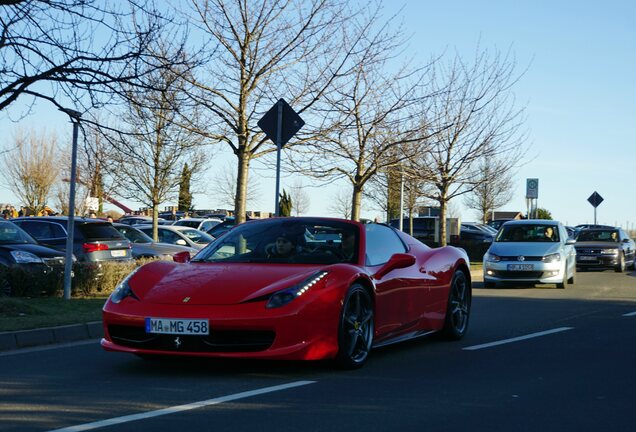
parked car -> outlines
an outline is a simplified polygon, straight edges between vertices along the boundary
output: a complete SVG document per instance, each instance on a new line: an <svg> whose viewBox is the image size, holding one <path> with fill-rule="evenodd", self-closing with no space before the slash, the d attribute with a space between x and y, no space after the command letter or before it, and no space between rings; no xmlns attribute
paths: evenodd
<svg viewBox="0 0 636 432"><path fill-rule="evenodd" d="M472 297L468 258L461 249L450 247L432 249L409 236L385 225L361 223L336 219L296 217L256 220L239 225L188 262L157 261L143 266L128 276L112 293L103 310L105 335L101 342L105 350L148 356L192 356L306 360L333 359L342 368L360 368L368 360L370 349L434 332L449 340L459 340L467 333ZM343 241L312 241L310 233L328 233ZM272 256L268 251L273 244L276 251Z"/></svg>
<svg viewBox="0 0 636 432"><path fill-rule="evenodd" d="M508 219L505 218L501 219L497 219L491 220L487 222L487 225L491 226L493 229L497 230L506 222L513 220L514 219Z"/></svg>
<svg viewBox="0 0 636 432"><path fill-rule="evenodd" d="M198 251L198 249L180 245L154 242L151 237L135 227L124 224L115 223L112 225L132 243L132 255L134 259L149 258L172 258L175 254L186 251L193 257Z"/></svg>
<svg viewBox="0 0 636 432"><path fill-rule="evenodd" d="M635 252L636 246L634 242L625 231L620 228L588 228L580 231L577 238L576 248L577 254L577 265L580 269L595 268L613 268L617 272L623 272L627 266L635 267Z"/></svg>
<svg viewBox="0 0 636 432"><path fill-rule="evenodd" d="M227 217L224 221L210 228L205 232L209 235L215 239L218 238L235 227L235 217Z"/></svg>
<svg viewBox="0 0 636 432"><path fill-rule="evenodd" d="M494 240L497 231L487 225L474 222L462 222L460 228L460 234L458 239L453 239L452 244L465 249L472 261L480 261L483 257L483 256Z"/></svg>
<svg viewBox="0 0 636 432"><path fill-rule="evenodd" d="M202 249L215 239L203 232L192 228L181 226L168 225L166 226L158 226L158 239L160 243L166 243L175 245L186 246L198 250ZM141 225L136 227L147 235L152 238L152 225Z"/></svg>
<svg viewBox="0 0 636 432"><path fill-rule="evenodd" d="M43 246L17 225L9 221L0 220L0 296L10 296L14 291L13 282L10 272L16 269L20 270L28 277L32 277L36 281L38 276L47 275L54 273L61 278L64 270L65 254L58 250Z"/></svg>
<svg viewBox="0 0 636 432"><path fill-rule="evenodd" d="M174 222L172 225L177 226L186 226L192 228L197 229L201 231L206 232L215 226L221 223L222 221L221 219L213 218L184 218Z"/></svg>
<svg viewBox="0 0 636 432"><path fill-rule="evenodd" d="M74 218L74 236L73 253L79 262L92 263L99 268L102 262L111 261L132 261L131 243L113 227L111 223L103 220L90 218ZM13 222L28 233L40 243L46 246L63 251L66 251L68 217L64 216L28 217L12 219Z"/></svg>
<svg viewBox="0 0 636 432"><path fill-rule="evenodd" d="M435 225L436 217L413 217L413 237L430 246L435 245ZM409 218L403 218L403 232L409 233L410 227L410 222ZM399 219L394 219L389 222L390 227L399 228Z"/></svg>
<svg viewBox="0 0 636 432"><path fill-rule="evenodd" d="M493 287L500 282L523 282L537 284L556 284L558 288L565 288L566 283L574 284L576 273L576 252L574 248L575 240L569 239L564 226L559 221L541 220L516 220L504 223L500 229L494 241L484 256L483 261L484 287Z"/></svg>
<svg viewBox="0 0 636 432"><path fill-rule="evenodd" d="M153 218L149 216L126 216L121 218L116 222L119 223L129 225L131 226L147 224L152 224ZM166 224L170 224L171 222L167 220L162 218L158 218L158 224L162 225Z"/></svg>

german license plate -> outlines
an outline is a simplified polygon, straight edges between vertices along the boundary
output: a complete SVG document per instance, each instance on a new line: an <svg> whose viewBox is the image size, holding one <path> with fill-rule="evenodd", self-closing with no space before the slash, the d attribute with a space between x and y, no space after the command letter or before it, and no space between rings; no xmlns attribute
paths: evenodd
<svg viewBox="0 0 636 432"><path fill-rule="evenodd" d="M125 257L127 252L126 250L111 250L111 256L114 257Z"/></svg>
<svg viewBox="0 0 636 432"><path fill-rule="evenodd" d="M581 256L579 257L578 257L580 261L596 261L597 259L596 257L592 256Z"/></svg>
<svg viewBox="0 0 636 432"><path fill-rule="evenodd" d="M166 334L187 335L209 335L209 321L200 319L181 319L157 318L147 317L145 320L145 325L146 333Z"/></svg>
<svg viewBox="0 0 636 432"><path fill-rule="evenodd" d="M530 271L534 270L534 265L532 264L510 264L506 267L508 271Z"/></svg>

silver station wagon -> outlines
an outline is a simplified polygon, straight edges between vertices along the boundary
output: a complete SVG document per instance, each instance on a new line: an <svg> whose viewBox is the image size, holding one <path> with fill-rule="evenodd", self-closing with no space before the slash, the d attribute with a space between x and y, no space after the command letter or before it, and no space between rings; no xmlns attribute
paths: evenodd
<svg viewBox="0 0 636 432"><path fill-rule="evenodd" d="M503 224L494 241L484 256L483 262L484 286L488 288L496 287L496 283L514 283L555 284L559 288L565 288L566 283L574 284L576 273L576 252L574 246L575 241L568 238L566 229L560 222L547 220L515 220Z"/></svg>

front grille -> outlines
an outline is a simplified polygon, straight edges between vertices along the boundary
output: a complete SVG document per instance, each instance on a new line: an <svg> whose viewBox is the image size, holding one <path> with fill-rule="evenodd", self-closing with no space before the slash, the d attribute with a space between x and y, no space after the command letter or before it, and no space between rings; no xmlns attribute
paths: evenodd
<svg viewBox="0 0 636 432"><path fill-rule="evenodd" d="M517 256L501 256L500 259L502 261L522 261L518 259L520 258L519 257L523 255L515 255ZM523 261L542 261L543 256L526 256L524 255L523 254L524 259Z"/></svg>
<svg viewBox="0 0 636 432"><path fill-rule="evenodd" d="M109 325L108 330L113 342L123 346L142 349L182 352L255 352L264 351L272 345L276 333L272 331L248 330L211 330L211 334L206 336L190 335L180 335L150 334L145 332L145 328L119 325ZM178 336L179 342L175 342Z"/></svg>
<svg viewBox="0 0 636 432"><path fill-rule="evenodd" d="M542 278L544 273L541 271L505 271L493 271L493 276L500 278L511 279L538 279Z"/></svg>
<svg viewBox="0 0 636 432"><path fill-rule="evenodd" d="M587 249L580 248L576 249L577 254L586 255L597 255L601 254L602 249Z"/></svg>

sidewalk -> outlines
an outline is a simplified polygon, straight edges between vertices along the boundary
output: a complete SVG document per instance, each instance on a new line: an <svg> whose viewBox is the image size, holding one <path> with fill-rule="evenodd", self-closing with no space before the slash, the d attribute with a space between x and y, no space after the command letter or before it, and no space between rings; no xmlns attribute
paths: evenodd
<svg viewBox="0 0 636 432"><path fill-rule="evenodd" d="M101 320L94 322L28 330L9 332L0 332L0 352L11 350L62 343L66 343L89 339L97 339L103 337L103 328ZM481 281L483 276L482 270L471 270L471 279L474 281Z"/></svg>
<svg viewBox="0 0 636 432"><path fill-rule="evenodd" d="M103 334L103 327L101 321L86 323L61 326L11 332L0 332L0 352L11 350L62 343L76 342L81 340L102 338Z"/></svg>

